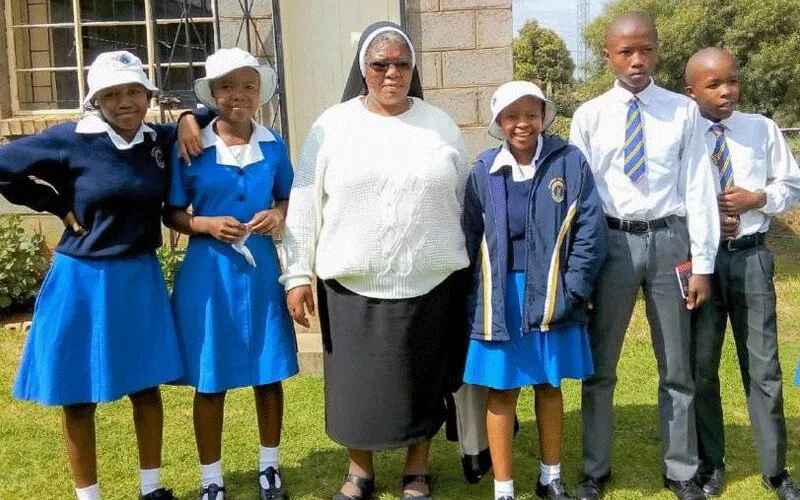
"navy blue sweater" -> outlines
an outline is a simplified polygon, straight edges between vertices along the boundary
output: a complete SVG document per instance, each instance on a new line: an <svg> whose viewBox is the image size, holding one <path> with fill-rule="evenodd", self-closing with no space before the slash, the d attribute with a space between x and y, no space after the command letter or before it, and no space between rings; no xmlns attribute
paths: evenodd
<svg viewBox="0 0 800 500"><path fill-rule="evenodd" d="M54 127L34 136L25 137L0 148L0 193L12 203L27 206L35 210L50 212L62 218L71 210L88 233L82 236L66 229L55 251L78 257L103 258L133 255L153 250L161 245L160 215L167 191L168 163L175 138L175 125L147 124L158 133L155 139L145 132L143 142L127 150L117 150L107 133L79 134L75 132L76 123L66 123ZM34 176L51 186L36 182L28 176Z"/></svg>

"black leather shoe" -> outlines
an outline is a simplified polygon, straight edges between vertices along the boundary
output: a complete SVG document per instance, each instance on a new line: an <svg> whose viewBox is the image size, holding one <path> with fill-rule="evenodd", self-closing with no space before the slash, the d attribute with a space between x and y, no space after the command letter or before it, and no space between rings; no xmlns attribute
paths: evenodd
<svg viewBox="0 0 800 500"><path fill-rule="evenodd" d="M475 455L464 455L461 460L464 477L468 483L475 484L479 482L483 476L489 472L492 467L492 463L489 449L488 448Z"/></svg>
<svg viewBox="0 0 800 500"><path fill-rule="evenodd" d="M694 479L682 481L674 480L664 477L664 487L673 492L679 500L703 500L706 498L703 491Z"/></svg>
<svg viewBox="0 0 800 500"><path fill-rule="evenodd" d="M353 496L344 494L340 491L333 496L333 500L367 500L371 498L375 490L376 486L374 477L369 479L361 477L349 473L345 475L344 482L348 482L354 485L360 489L360 494Z"/></svg>
<svg viewBox="0 0 800 500"><path fill-rule="evenodd" d="M540 498L550 500L573 500L576 498L570 495L569 495L562 480L560 479L555 479L546 485L542 485L538 479L537 481L535 494Z"/></svg>
<svg viewBox="0 0 800 500"><path fill-rule="evenodd" d="M285 500L287 497L282 478L278 470L270 466L263 471L259 472L257 479L259 491L259 500ZM262 487L260 479L261 476L265 476L268 487L266 488ZM278 480L280 480L281 484L279 488L277 485Z"/></svg>
<svg viewBox="0 0 800 500"><path fill-rule="evenodd" d="M724 483L724 469L720 467L713 467L709 469L698 471L696 479L698 484L707 497L717 497L721 495Z"/></svg>
<svg viewBox="0 0 800 500"><path fill-rule="evenodd" d="M510 496L504 496L499 499L500 500L514 500L514 498Z"/></svg>
<svg viewBox="0 0 800 500"><path fill-rule="evenodd" d="M785 471L778 476L771 478L762 475L762 482L765 487L775 492L777 496L780 500L800 500L800 489L791 477L787 471Z"/></svg>
<svg viewBox="0 0 800 500"><path fill-rule="evenodd" d="M216 500L220 492L224 493L225 489L224 487L221 487L214 483L213 483L208 486L202 489L201 490L199 496L199 500L206 500L202 497L207 494L207 500Z"/></svg>
<svg viewBox="0 0 800 500"><path fill-rule="evenodd" d="M175 498L171 489L160 488L148 494L140 496L140 500L174 500Z"/></svg>
<svg viewBox="0 0 800 500"><path fill-rule="evenodd" d="M598 478L586 477L579 483L576 489L576 498L579 500L599 500L602 496L605 487L610 479L610 474Z"/></svg>

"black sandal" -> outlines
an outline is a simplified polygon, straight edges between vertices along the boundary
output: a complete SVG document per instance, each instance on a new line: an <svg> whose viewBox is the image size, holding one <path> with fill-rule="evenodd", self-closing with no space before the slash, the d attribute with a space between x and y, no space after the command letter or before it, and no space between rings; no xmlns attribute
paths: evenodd
<svg viewBox="0 0 800 500"><path fill-rule="evenodd" d="M201 490L199 496L199 500L203 500L203 495L208 495L206 500L215 500L220 492L224 492L226 488L218 486L216 483L213 483L208 486L202 489Z"/></svg>
<svg viewBox="0 0 800 500"><path fill-rule="evenodd" d="M402 500L431 500L432 496L431 475L429 474L410 474L402 476ZM404 491L407 486L416 482L418 482L427 485L429 491L427 494L419 495L415 495L411 493L407 493Z"/></svg>
<svg viewBox="0 0 800 500"><path fill-rule="evenodd" d="M283 479L278 469L270 466L263 471L260 471L257 478L259 493L259 500L286 500L288 497L283 483ZM261 485L260 479L261 475L265 477L267 482L268 487L264 489ZM281 486L277 487L277 480L281 480Z"/></svg>
<svg viewBox="0 0 800 500"><path fill-rule="evenodd" d="M376 488L376 485L374 477L368 479L349 473L345 475L344 482L353 484L360 489L360 494L355 496L347 495L340 491L333 496L333 500L367 500L371 498Z"/></svg>

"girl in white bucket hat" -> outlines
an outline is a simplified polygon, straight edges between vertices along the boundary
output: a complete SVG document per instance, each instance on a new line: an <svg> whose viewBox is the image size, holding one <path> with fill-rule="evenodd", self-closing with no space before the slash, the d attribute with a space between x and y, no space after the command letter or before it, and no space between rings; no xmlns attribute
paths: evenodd
<svg viewBox="0 0 800 500"><path fill-rule="evenodd" d="M495 480L495 499L513 500L512 464L513 428L518 395L522 386L533 386L539 435L540 473L535 492L541 499L560 500L572 499L560 477L563 405L560 384L564 378L581 379L593 373L587 326L587 303L606 250L606 224L603 211L589 166L580 151L559 138L542 134L555 118L555 106L534 83L514 80L499 87L491 99L492 122L488 132L504 143L480 154L468 181L465 199L465 237L475 272L469 303L470 340L464 376L465 387L479 387L488 392L486 424Z"/></svg>
<svg viewBox="0 0 800 500"><path fill-rule="evenodd" d="M140 59L127 51L100 53L90 67L85 108L93 110L76 123L66 123L0 147L0 193L14 203L59 215L66 227L38 296L32 325L13 391L14 397L62 407L68 459L79 500L99 499L95 448L96 442L94 417L97 404L127 397L131 400L139 448L141 499L173 499L172 493L160 485L163 409L158 386L183 376L183 367L163 276L155 251L161 244L161 210L165 200L169 160L175 138L175 126L143 123L152 93L157 91L144 73ZM67 498L67 492L48 492L60 498ZM29 175L45 181L50 185L34 183Z"/></svg>
<svg viewBox="0 0 800 500"><path fill-rule="evenodd" d="M221 49L206 60L206 77L196 80L194 87L198 100L218 113L218 117L202 130L203 152L190 164L178 161L173 170L164 223L190 236L186 256L177 274L173 294L173 307L180 345L186 364L186 375L178 382L195 388L194 409L195 427L202 477L200 500L220 500L225 494L221 458L221 434L226 390L242 387L254 387L260 439L258 488L261 499L280 500L286 497L278 462L283 400L281 381L298 372L293 326L286 305L284 291L278 280L280 269L274 239L281 234L293 178L287 147L277 132L265 128L253 120L261 105L269 100L276 87L274 72L242 49Z"/></svg>

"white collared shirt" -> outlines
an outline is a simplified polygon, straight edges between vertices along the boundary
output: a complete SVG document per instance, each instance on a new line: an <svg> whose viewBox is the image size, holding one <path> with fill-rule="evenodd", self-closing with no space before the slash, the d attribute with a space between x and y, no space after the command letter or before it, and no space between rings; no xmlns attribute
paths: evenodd
<svg viewBox="0 0 800 500"><path fill-rule="evenodd" d="M651 81L649 86L636 95L643 123L646 172L638 183L634 183L624 172L624 154L625 128L629 103L635 95L616 84L612 89L580 106L573 116L569 141L582 151L590 163L607 216L623 219L648 221L674 215L686 217L691 244L693 271L698 274L709 274L713 272L715 255L719 242L719 220L711 162L706 150L700 116L695 103L688 98L657 86Z"/></svg>
<svg viewBox="0 0 800 500"><path fill-rule="evenodd" d="M75 130L76 133L87 134L107 133L115 147L119 150L126 150L130 149L144 141L144 133L150 134L151 139L155 139L158 133L143 122L140 126L131 142L127 142L123 137L116 133L109 123L102 119L98 113L91 112L84 115L79 121Z"/></svg>
<svg viewBox="0 0 800 500"><path fill-rule="evenodd" d="M259 142L271 142L276 140L274 136L267 128L253 120L252 121L253 130L248 143L240 146L228 146L214 130L214 126L219 118L215 118L206 127L202 129L201 134L204 150L212 147L216 147L216 164L235 166L241 168L259 162L264 158Z"/></svg>
<svg viewBox="0 0 800 500"><path fill-rule="evenodd" d="M767 201L764 207L741 214L741 224L738 236L750 235L759 232L766 232L769 228L770 216L787 210L800 200L800 169L778 126L771 120L761 115L735 112L729 118L721 121L725 131L725 138L731 161L734 185L741 187L750 191L763 190L766 194ZM706 143L709 154L713 153L716 143L716 136L709 130L714 123L704 118L702 120L706 129ZM715 165L712 169L716 181L715 185L719 191L719 172Z"/></svg>
<svg viewBox="0 0 800 500"><path fill-rule="evenodd" d="M537 138L537 144L535 153L532 159L531 164L527 165L521 165L516 160L508 147L507 141L503 141L501 149L496 156L489 170L490 175L505 167L510 167L512 172L512 178L514 182L521 182L532 179L535 173L536 168L536 164L541 155L543 147L543 139L541 133Z"/></svg>

